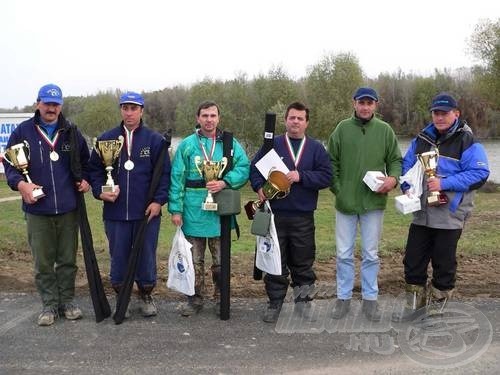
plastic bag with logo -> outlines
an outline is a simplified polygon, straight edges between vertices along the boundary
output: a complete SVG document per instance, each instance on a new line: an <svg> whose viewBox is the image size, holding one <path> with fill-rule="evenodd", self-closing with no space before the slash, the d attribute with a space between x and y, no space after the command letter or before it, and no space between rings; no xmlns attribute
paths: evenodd
<svg viewBox="0 0 500 375"><path fill-rule="evenodd" d="M264 236L257 235L256 238L257 246L256 259L255 263L257 268L269 274L276 275L282 275L281 262L281 255L279 243L273 215L268 201L265 201L271 215L269 227L269 232Z"/></svg>
<svg viewBox="0 0 500 375"><path fill-rule="evenodd" d="M192 245L185 237L180 226L177 229L173 239L169 260L167 287L192 297L195 293L195 275L191 250Z"/></svg>

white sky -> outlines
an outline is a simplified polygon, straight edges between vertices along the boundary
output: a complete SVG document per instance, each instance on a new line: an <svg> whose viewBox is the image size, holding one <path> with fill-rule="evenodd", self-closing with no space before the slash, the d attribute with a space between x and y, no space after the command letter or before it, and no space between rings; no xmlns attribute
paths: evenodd
<svg viewBox="0 0 500 375"><path fill-rule="evenodd" d="M404 73L430 74L436 69L453 69L477 63L468 52L468 40L480 19L496 20L500 15L500 2L496 0L459 1L455 0L381 0L377 1L357 0L204 0L86 0L82 1L60 0L10 0L0 4L0 107L6 108L31 104L35 100L39 86L51 82L60 85L65 95L89 95L101 90L116 89L140 91L152 91L180 84L189 85L206 77L229 79L242 72L250 79L260 73L266 74L270 68L280 65L293 78L303 77L310 66L318 62L325 54L350 52L356 55L365 74L374 78L381 72L395 72L400 68Z"/></svg>

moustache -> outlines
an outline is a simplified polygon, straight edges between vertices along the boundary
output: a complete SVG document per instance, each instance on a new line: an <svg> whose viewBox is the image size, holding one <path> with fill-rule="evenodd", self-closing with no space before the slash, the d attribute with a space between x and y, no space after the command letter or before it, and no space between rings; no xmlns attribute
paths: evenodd
<svg viewBox="0 0 500 375"><path fill-rule="evenodd" d="M56 112L48 111L47 111L46 114L54 114L55 116Z"/></svg>

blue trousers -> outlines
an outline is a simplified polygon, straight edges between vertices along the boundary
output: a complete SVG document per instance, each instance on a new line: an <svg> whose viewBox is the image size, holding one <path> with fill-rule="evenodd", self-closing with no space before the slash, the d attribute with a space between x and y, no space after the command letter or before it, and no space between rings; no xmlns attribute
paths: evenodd
<svg viewBox="0 0 500 375"><path fill-rule="evenodd" d="M129 258L136 233L141 221L123 221L105 220L105 231L108 238L111 262L110 271L111 284L115 287L121 286L125 279L127 273ZM157 278L156 263L156 253L161 217L157 216L148 223L146 230L144 245L139 257L136 271L135 280L140 289L155 287Z"/></svg>

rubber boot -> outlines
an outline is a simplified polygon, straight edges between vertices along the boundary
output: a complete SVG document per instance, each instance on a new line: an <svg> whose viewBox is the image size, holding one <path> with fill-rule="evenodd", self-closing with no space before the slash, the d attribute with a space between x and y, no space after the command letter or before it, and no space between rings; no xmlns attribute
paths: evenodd
<svg viewBox="0 0 500 375"><path fill-rule="evenodd" d="M406 284L405 290L406 292L406 302L401 311L394 312L392 315L392 322L406 322L412 320L424 311L422 310L426 305L426 290L425 286L418 285Z"/></svg>

